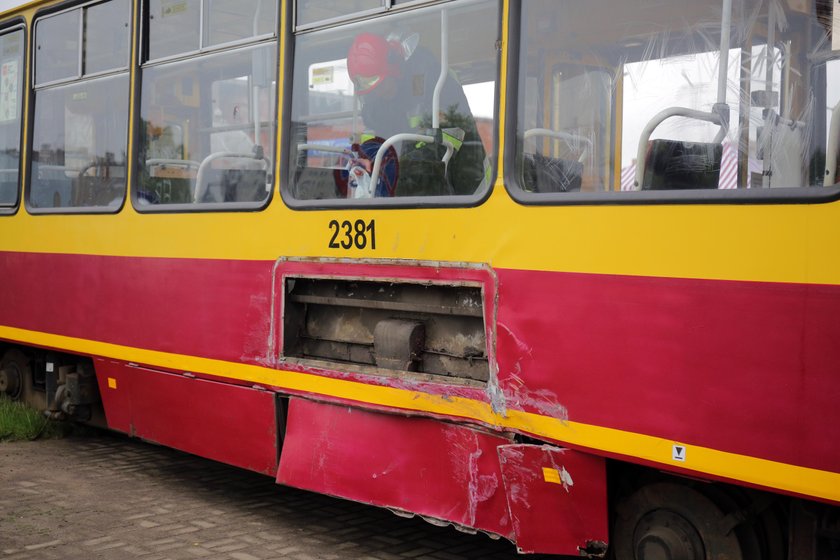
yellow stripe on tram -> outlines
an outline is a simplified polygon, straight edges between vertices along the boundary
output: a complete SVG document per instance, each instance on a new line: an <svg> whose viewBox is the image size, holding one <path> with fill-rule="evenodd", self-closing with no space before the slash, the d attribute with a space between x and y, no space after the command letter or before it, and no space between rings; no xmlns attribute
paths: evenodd
<svg viewBox="0 0 840 560"><path fill-rule="evenodd" d="M315 256L349 258L404 259L408 256L419 261L462 262L467 254L472 262L482 262L498 268L644 276L840 285L840 261L826 257L834 253L832 227L840 218L840 204L744 207L720 205L564 207L525 207L512 202L499 183L488 201L479 207L400 210L330 210L301 212L287 209L277 197L265 211L252 213L139 214L128 206L117 215L91 215L31 216L23 213L0 220L0 251L147 257L273 261L281 255L289 258ZM338 250L328 248L330 219L376 219L377 248ZM498 224L518 224L515 228Z"/></svg>
<svg viewBox="0 0 840 560"><path fill-rule="evenodd" d="M558 419L519 410L507 410L505 415L496 414L487 403L462 397L433 395L411 390L379 386L303 373L280 370L265 367L149 350L8 327L0 326L0 338L28 344L59 348L67 348L97 356L168 369L224 376L231 379L324 396L345 399L367 404L468 419L504 429L517 431L611 454L633 457L661 465L683 468L696 472L840 503L840 474L702 447L652 436ZM677 457L675 448L681 449Z"/></svg>

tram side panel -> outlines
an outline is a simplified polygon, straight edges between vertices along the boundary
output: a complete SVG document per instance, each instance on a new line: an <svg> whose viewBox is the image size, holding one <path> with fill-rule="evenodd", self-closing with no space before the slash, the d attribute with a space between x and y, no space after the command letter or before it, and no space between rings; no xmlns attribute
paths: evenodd
<svg viewBox="0 0 840 560"><path fill-rule="evenodd" d="M840 350L834 341L840 336L840 288L833 286L659 278L513 270L499 270L498 360L500 384L509 407L568 420L577 426L609 428L587 441L577 439L576 444L622 455L624 459L678 470L686 469L775 490L783 487L785 482L766 472L751 472L735 465L743 458L755 458L802 468L801 494L837 502L836 488L812 486L809 469L837 475L840 451L834 443L840 435L840 413L834 403L838 392L835 364L840 363ZM635 449L630 443L638 433L656 438L652 447ZM673 456L675 445L687 449L686 456ZM717 452L712 460L706 451Z"/></svg>
<svg viewBox="0 0 840 560"><path fill-rule="evenodd" d="M34 342L46 345L63 343L89 354L97 354L96 342L123 346L132 351L157 352L255 364L264 362L268 354L272 262L159 258L7 252L1 255L5 288L0 293L0 324L30 332ZM132 361L157 363L162 357L151 354ZM74 340L56 341L41 336L47 333Z"/></svg>
<svg viewBox="0 0 840 560"><path fill-rule="evenodd" d="M64 364L81 364L90 356L108 427L138 437L267 474L274 475L279 451L278 417L280 413L274 392L256 389L230 377L223 364L264 364L269 353L271 262L168 259L38 253L5 252L0 255L0 271L8 280L0 294L0 321L4 339L40 350L29 351L7 350L8 355L26 375L27 400L60 413L54 402L63 377L56 377L52 387L48 379ZM214 380L196 379L197 369L216 376Z"/></svg>

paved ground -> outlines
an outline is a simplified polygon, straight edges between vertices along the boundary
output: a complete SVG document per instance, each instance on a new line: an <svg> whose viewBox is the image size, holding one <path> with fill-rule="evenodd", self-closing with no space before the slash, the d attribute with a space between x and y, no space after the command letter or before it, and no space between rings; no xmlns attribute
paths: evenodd
<svg viewBox="0 0 840 560"><path fill-rule="evenodd" d="M435 527L418 518L406 519L380 509L278 486L270 478L117 435L98 433L83 437L23 443L0 443L0 559L121 560L174 560L203 558L241 560L292 559L448 560L479 559L500 560L537 557L518 557L509 541L494 541L482 534L466 535L450 527Z"/></svg>

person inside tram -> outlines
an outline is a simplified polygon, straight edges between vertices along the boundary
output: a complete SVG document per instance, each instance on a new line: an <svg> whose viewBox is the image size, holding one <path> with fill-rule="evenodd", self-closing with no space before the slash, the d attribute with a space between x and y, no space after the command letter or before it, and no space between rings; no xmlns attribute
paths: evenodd
<svg viewBox="0 0 840 560"><path fill-rule="evenodd" d="M435 87L440 75L440 61L428 50L416 46L418 38L414 35L405 40L365 32L356 36L348 52L347 70L361 104L361 115L365 128L362 140L381 142L398 133L414 133L432 136L452 144L454 152L448 164L441 162L446 149L442 143L404 142L400 149L397 185L392 193L399 196L422 195L473 194L484 177L485 152L463 88L450 72L447 76L439 98L439 130L433 130L432 110Z"/></svg>

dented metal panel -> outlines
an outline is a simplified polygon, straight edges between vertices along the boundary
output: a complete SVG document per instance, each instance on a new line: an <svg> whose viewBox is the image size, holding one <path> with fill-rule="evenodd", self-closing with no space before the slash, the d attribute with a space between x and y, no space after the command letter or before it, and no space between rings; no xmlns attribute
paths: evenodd
<svg viewBox="0 0 840 560"><path fill-rule="evenodd" d="M572 450L540 445L512 444L498 447L498 451L504 485L514 532L514 539L520 552L594 556L599 557L605 553L608 534L606 467L604 459Z"/></svg>
<svg viewBox="0 0 840 560"><path fill-rule="evenodd" d="M369 412L358 409L293 398L290 402L287 429L277 479L279 483L428 517L510 538L512 533L496 448L509 443L509 439L453 424L427 419Z"/></svg>

